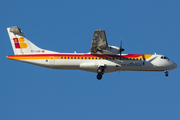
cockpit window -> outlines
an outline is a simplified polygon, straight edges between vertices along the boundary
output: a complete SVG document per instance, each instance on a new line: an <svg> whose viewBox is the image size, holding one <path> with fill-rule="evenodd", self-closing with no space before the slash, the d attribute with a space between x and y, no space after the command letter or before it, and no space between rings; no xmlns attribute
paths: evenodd
<svg viewBox="0 0 180 120"><path fill-rule="evenodd" d="M169 59L166 57L164 57L164 59Z"/></svg>
<svg viewBox="0 0 180 120"><path fill-rule="evenodd" d="M161 59L169 59L165 56L161 56Z"/></svg>

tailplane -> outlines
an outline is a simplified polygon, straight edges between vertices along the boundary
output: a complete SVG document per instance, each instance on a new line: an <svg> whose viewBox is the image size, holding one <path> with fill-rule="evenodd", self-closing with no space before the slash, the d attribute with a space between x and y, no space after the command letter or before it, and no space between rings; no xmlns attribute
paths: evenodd
<svg viewBox="0 0 180 120"><path fill-rule="evenodd" d="M42 49L38 47L28 40L23 33L22 30L15 26L16 27L12 27L8 28L7 29L9 35L13 50L15 55L31 54L57 54L57 52L55 52L47 50Z"/></svg>

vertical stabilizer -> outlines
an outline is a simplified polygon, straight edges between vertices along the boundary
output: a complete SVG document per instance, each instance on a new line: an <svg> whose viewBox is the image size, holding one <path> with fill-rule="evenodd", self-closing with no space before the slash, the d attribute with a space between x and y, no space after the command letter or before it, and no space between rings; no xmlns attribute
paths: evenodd
<svg viewBox="0 0 180 120"><path fill-rule="evenodd" d="M15 55L31 54L56 54L57 52L50 51L42 49L38 47L28 40L23 33L22 30L15 26L13 27L7 28L8 33L9 35L13 50Z"/></svg>

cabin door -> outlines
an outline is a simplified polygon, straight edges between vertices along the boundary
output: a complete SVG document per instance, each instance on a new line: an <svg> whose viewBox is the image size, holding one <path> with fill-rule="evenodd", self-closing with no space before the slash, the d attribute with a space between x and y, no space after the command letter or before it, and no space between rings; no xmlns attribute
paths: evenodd
<svg viewBox="0 0 180 120"><path fill-rule="evenodd" d="M54 56L50 56L49 60L50 68L53 68L54 62Z"/></svg>

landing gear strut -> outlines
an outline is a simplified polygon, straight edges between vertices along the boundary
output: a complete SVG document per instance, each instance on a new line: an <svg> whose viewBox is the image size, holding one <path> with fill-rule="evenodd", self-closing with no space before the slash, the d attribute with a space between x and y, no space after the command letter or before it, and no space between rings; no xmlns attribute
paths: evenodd
<svg viewBox="0 0 180 120"><path fill-rule="evenodd" d="M168 77L169 73L168 75L168 70L167 70L165 71L164 72L166 77Z"/></svg>
<svg viewBox="0 0 180 120"><path fill-rule="evenodd" d="M104 66L100 66L97 70L98 76L97 74L97 79L100 80L102 79L102 75L104 74Z"/></svg>

